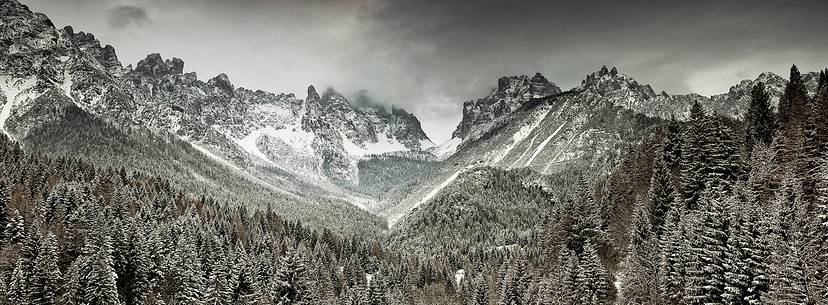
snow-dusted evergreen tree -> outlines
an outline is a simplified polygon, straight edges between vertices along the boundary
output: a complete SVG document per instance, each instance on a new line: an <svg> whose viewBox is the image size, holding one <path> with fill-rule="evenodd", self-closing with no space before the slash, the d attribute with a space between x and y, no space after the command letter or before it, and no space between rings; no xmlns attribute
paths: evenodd
<svg viewBox="0 0 828 305"><path fill-rule="evenodd" d="M693 242L691 250L691 260L696 261L688 269L688 280L685 301L690 304L724 304L723 295L725 287L725 271L727 243L729 235L728 218L726 204L717 198L710 198L707 192L700 203L703 208L699 225L691 238Z"/></svg>
<svg viewBox="0 0 828 305"><path fill-rule="evenodd" d="M681 179L682 191L687 209L696 209L700 197L705 188L705 181L707 161L708 157L707 152L710 140L707 134L709 121L705 112L701 105L696 101L690 109L690 115L682 149L682 174Z"/></svg>
<svg viewBox="0 0 828 305"><path fill-rule="evenodd" d="M659 287L660 273L660 259L661 255L658 242L654 235L650 235L648 238L640 243L631 243L629 253L624 264L621 283L620 298L623 304L663 304Z"/></svg>
<svg viewBox="0 0 828 305"><path fill-rule="evenodd" d="M375 273L370 283L369 288L369 305L388 305L389 303L386 290L386 283L384 278L381 274Z"/></svg>
<svg viewBox="0 0 828 305"><path fill-rule="evenodd" d="M62 282L62 276L58 264L58 249L56 237L52 232L48 232L47 236L42 240L34 266L34 270L30 282L30 298L33 305L46 305L57 304L56 294L59 289Z"/></svg>
<svg viewBox="0 0 828 305"><path fill-rule="evenodd" d="M4 244L3 243L7 236L5 233L7 225L10 223L11 219L7 212L7 208L11 202L11 199L8 187L8 182L0 180L0 244Z"/></svg>
<svg viewBox="0 0 828 305"><path fill-rule="evenodd" d="M498 302L499 305L518 305L523 303L529 284L528 261L519 254L520 257L513 260L509 266L507 273L501 284L501 290Z"/></svg>
<svg viewBox="0 0 828 305"><path fill-rule="evenodd" d="M729 216L731 235L727 242L725 254L724 275L725 284L722 296L723 300L728 304L749 304L748 299L749 291L753 278L750 268L753 267L749 262L752 260L751 253L754 247L752 238L745 229L746 223L739 210Z"/></svg>
<svg viewBox="0 0 828 305"><path fill-rule="evenodd" d="M680 164L682 157L682 150L684 139L682 138L681 125L673 116L665 129L665 137L663 145L663 158L671 170L675 170L680 168Z"/></svg>
<svg viewBox="0 0 828 305"><path fill-rule="evenodd" d="M576 278L577 304L592 305L604 304L607 300L609 289L609 279L597 253L595 247L591 241L587 241L583 248L583 252L579 254L578 261L578 265L576 269Z"/></svg>
<svg viewBox="0 0 828 305"><path fill-rule="evenodd" d="M474 289L473 293L472 298L468 305L489 305L489 287L487 279L482 274L478 274L475 278L474 285Z"/></svg>
<svg viewBox="0 0 828 305"><path fill-rule="evenodd" d="M778 246L771 256L771 268L769 286L769 291L761 300L767 304L800 304L805 305L810 304L808 296L805 265L801 251L801 240L793 239ZM803 236L795 236L801 238Z"/></svg>
<svg viewBox="0 0 828 305"><path fill-rule="evenodd" d="M26 270L25 263L18 259L17 263L12 271L11 276L6 291L6 297L10 304L21 304L25 305L30 303L28 287L28 276Z"/></svg>
<svg viewBox="0 0 828 305"><path fill-rule="evenodd" d="M77 260L79 267L80 286L83 290L83 303L91 305L116 304L120 304L117 288L117 275L114 269L113 248L111 239L105 230L106 226L102 215L97 215L98 220L93 223L87 241L82 250L82 254Z"/></svg>
<svg viewBox="0 0 828 305"><path fill-rule="evenodd" d="M175 302L179 304L202 304L205 290L204 285L204 276L202 267L200 262L201 260L195 244L194 237L181 236L173 254L173 269L175 273Z"/></svg>
<svg viewBox="0 0 828 305"><path fill-rule="evenodd" d="M292 304L304 304L307 297L308 288L305 276L306 267L302 259L296 251L290 251L280 258L280 264L274 275L271 285L273 293L275 293L270 297L275 304L285 305Z"/></svg>
<svg viewBox="0 0 828 305"><path fill-rule="evenodd" d="M730 128L723 124L720 119L714 119L708 124L709 132L707 133L708 137L712 137L712 141L708 144L706 154L709 160L705 184L706 189L713 189L721 195L723 192L728 193L739 175L740 168L739 159L739 151L731 133Z"/></svg>
<svg viewBox="0 0 828 305"><path fill-rule="evenodd" d="M800 128L807 114L806 110L807 98L807 94L805 86L802 80L802 76L796 65L793 65L790 70L789 82L786 86L782 96L780 97L778 111L778 120L782 129Z"/></svg>
<svg viewBox="0 0 828 305"><path fill-rule="evenodd" d="M24 219L17 209L15 209L10 216L9 221L4 232L9 242L14 243L19 243L23 241L25 237L25 228Z"/></svg>
<svg viewBox="0 0 828 305"><path fill-rule="evenodd" d="M774 115L770 103L770 97L766 90L764 83L758 82L751 90L751 98L745 118L746 127L745 130L745 146L747 154L751 153L755 144L770 145L772 141L775 130L775 124Z"/></svg>
<svg viewBox="0 0 828 305"><path fill-rule="evenodd" d="M231 281L230 267L225 260L225 258L216 258L210 267L210 271L207 275L205 297L204 305L227 305L232 304L232 299L233 291L231 285L232 279Z"/></svg>
<svg viewBox="0 0 828 305"><path fill-rule="evenodd" d="M650 183L650 189L648 194L649 206L649 220L651 228L653 234L658 238L663 234L665 222L676 195L672 175L663 154L658 154L653 169L653 174Z"/></svg>
<svg viewBox="0 0 828 305"><path fill-rule="evenodd" d="M578 292L577 287L577 280L578 256L567 249L562 249L560 255L562 262L558 273L549 274L554 278L550 283L549 291L543 295L541 299L544 305L549 304L575 304Z"/></svg>
<svg viewBox="0 0 828 305"><path fill-rule="evenodd" d="M687 230L687 224L691 219L690 215L682 217L682 209L683 203L676 202L676 204L670 213L661 243L663 258L661 259L660 278L660 284L662 300L668 304L679 304L683 301L685 294L685 288L687 273L686 268L690 258L688 237Z"/></svg>

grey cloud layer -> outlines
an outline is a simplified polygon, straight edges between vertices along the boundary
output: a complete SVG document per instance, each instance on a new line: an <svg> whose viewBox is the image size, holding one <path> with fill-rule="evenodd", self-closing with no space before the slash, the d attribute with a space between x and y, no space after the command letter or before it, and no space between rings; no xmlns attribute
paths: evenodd
<svg viewBox="0 0 828 305"><path fill-rule="evenodd" d="M124 28L133 25L139 26L150 22L150 20L145 9L139 6L127 5L122 5L109 9L107 16L109 25L115 28Z"/></svg>
<svg viewBox="0 0 828 305"><path fill-rule="evenodd" d="M783 74L793 62L805 70L814 70L827 64L828 40L823 38L828 22L822 16L828 7L828 1L594 1L512 1L362 0L354 1L320 0L303 1L223 0L136 0L121 4L143 9L144 15L126 23L109 23L113 4L103 0L31 0L33 7L53 16L57 24L66 23L94 33L116 46L123 61L134 62L150 51L183 58L189 70L195 70L205 78L226 71L239 86L303 94L306 85L332 86L348 94L365 88L380 102L397 104L416 113L431 137L444 141L459 119L462 101L485 95L500 75L529 74L538 71L565 88L577 85L584 76L604 64L612 65L661 91L680 93L695 91L706 95L726 91L730 85L768 70ZM103 14L107 22L94 23L96 14ZM138 27L131 26L151 19L153 23ZM126 34L117 28L129 28Z"/></svg>

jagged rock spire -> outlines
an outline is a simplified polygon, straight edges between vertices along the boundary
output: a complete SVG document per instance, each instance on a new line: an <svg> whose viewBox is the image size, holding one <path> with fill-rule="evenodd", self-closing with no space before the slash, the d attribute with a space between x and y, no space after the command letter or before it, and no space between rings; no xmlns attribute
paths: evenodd
<svg viewBox="0 0 828 305"><path fill-rule="evenodd" d="M178 58L173 58L170 60L164 60L159 53L153 53L148 55L145 59L139 61L134 70L134 72L147 76L156 76L177 75L183 73L184 61Z"/></svg>

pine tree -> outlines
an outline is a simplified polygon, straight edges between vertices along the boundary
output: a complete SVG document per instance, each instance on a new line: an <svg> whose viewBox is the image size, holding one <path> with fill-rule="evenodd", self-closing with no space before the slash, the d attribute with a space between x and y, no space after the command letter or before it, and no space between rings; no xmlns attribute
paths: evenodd
<svg viewBox="0 0 828 305"><path fill-rule="evenodd" d="M306 269L304 264L296 252L288 252L281 259L280 265L274 276L271 286L275 294L271 296L274 303L282 305L295 304L304 304L306 296L308 290L304 273Z"/></svg>
<svg viewBox="0 0 828 305"><path fill-rule="evenodd" d="M33 305L51 305L57 303L56 294L62 281L62 277L58 265L58 249L56 237L50 231L47 236L42 240L35 264L33 273L30 284L31 285L30 296Z"/></svg>
<svg viewBox="0 0 828 305"><path fill-rule="evenodd" d="M482 274L478 274L476 278L475 283L474 292L472 301L470 305L489 305L488 288L488 284L486 279Z"/></svg>
<svg viewBox="0 0 828 305"><path fill-rule="evenodd" d="M772 141L775 130L775 124L773 114L770 103L770 97L766 90L764 83L759 82L751 89L751 99L745 119L746 124L745 139L746 153L750 154L755 144L760 143L766 145L770 145Z"/></svg>
<svg viewBox="0 0 828 305"><path fill-rule="evenodd" d="M206 284L206 288L205 305L228 305L232 303L232 296L233 292L231 286L231 281L229 269L226 263L223 259L216 259L213 263L208 274Z"/></svg>
<svg viewBox="0 0 828 305"><path fill-rule="evenodd" d="M175 296L176 302L180 304L200 304L203 302L204 290L204 277L198 252L195 246L195 242L192 237L181 237L174 253L175 274L177 286Z"/></svg>
<svg viewBox="0 0 828 305"><path fill-rule="evenodd" d="M793 65L790 71L789 81L785 88L782 96L780 97L778 113L778 120L782 129L800 128L803 123L806 112L807 95L805 86L802 80L802 76L797 67Z"/></svg>
<svg viewBox="0 0 828 305"><path fill-rule="evenodd" d="M624 267L622 284L620 293L622 304L662 304L661 295L659 289L660 256L661 256L657 240L653 234L648 239L639 244L632 243Z"/></svg>
<svg viewBox="0 0 828 305"><path fill-rule="evenodd" d="M388 299L386 293L386 285L383 277L379 274L374 274L374 275L369 286L369 305L385 305L389 304Z"/></svg>
<svg viewBox="0 0 828 305"><path fill-rule="evenodd" d="M7 209L11 201L11 200L7 184L5 181L0 180L0 244L2 244L7 235L5 232L7 226L11 221L10 217L7 213Z"/></svg>
<svg viewBox="0 0 828 305"><path fill-rule="evenodd" d="M83 289L83 301L87 304L92 305L119 304L119 299L117 289L117 275L114 269L113 249L111 239L103 230L104 226L100 225L100 218L93 227L82 251L82 256L78 258L81 286Z"/></svg>
<svg viewBox="0 0 828 305"><path fill-rule="evenodd" d="M658 238L663 234L664 225L670 209L673 205L673 201L675 197L675 191L672 176L663 155L659 155L653 168L653 174L650 183L650 189L648 194L650 223L652 229L652 233Z"/></svg>
<svg viewBox="0 0 828 305"><path fill-rule="evenodd" d="M694 232L691 259L696 261L695 265L689 267L687 289L685 299L689 304L723 304L722 294L725 288L725 255L729 231L728 227L726 209L723 203L717 198L706 198L702 201L704 207L701 217L700 227Z"/></svg>
<svg viewBox="0 0 828 305"><path fill-rule="evenodd" d="M696 209L701 193L704 191L707 160L708 156L706 155L707 149L710 140L706 134L708 127L708 119L701 105L695 101L690 110L690 115L684 143L685 147L682 148L682 171L681 184L686 206L690 210Z"/></svg>
<svg viewBox="0 0 828 305"><path fill-rule="evenodd" d="M666 228L666 232L662 239L663 256L660 270L662 300L668 304L680 304L685 295L684 291L687 274L686 268L690 258L689 250L688 237L686 230L689 216L681 217L681 211L680 206L676 205L671 211Z"/></svg>
<svg viewBox="0 0 828 305"><path fill-rule="evenodd" d="M579 261L576 273L576 282L578 294L577 303L585 305L595 305L602 304L607 301L608 293L609 280L606 272L591 241L589 241L585 244L583 252L579 256Z"/></svg>

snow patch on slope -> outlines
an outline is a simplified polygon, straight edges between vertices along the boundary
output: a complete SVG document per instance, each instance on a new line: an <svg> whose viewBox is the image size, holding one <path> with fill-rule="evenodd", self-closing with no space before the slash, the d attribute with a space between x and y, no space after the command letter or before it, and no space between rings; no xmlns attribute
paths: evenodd
<svg viewBox="0 0 828 305"><path fill-rule="evenodd" d="M313 154L312 144L315 137L313 133L305 131L297 124L293 124L277 129L271 126L254 131L240 139L234 139L232 140L248 153L257 157L275 167L282 169L282 167L273 162L265 153L260 150L257 143L260 138L264 135L275 138L290 146L292 150L304 154Z"/></svg>
<svg viewBox="0 0 828 305"><path fill-rule="evenodd" d="M553 137L555 137L558 133L564 126L567 123L563 123L548 137L539 145L529 160L525 163L524 167L528 167L542 151Z"/></svg>
<svg viewBox="0 0 828 305"><path fill-rule="evenodd" d="M392 138L388 138L385 134L381 133L377 135L377 142L366 142L361 146L353 142L349 139L340 131L340 132L345 150L349 155L356 157L360 157L368 155L379 154L401 151L406 151L409 149L405 145Z"/></svg>
<svg viewBox="0 0 828 305"><path fill-rule="evenodd" d="M26 92L37 84L37 79L35 78L18 79L5 76L0 76L0 90L5 98L5 100L0 111L0 130L10 138L14 137L5 129L5 125L11 114L12 109L21 101L37 98L37 94Z"/></svg>
<svg viewBox="0 0 828 305"><path fill-rule="evenodd" d="M492 161L492 164L497 164L507 156L511 151L540 125L544 120L551 110L551 108L547 108L541 115L537 116L531 124L522 126L512 137L512 141L500 155Z"/></svg>
<svg viewBox="0 0 828 305"><path fill-rule="evenodd" d="M458 147L462 143L463 139L461 138L455 137L445 142L436 148L435 153L436 157L440 159L444 159L450 156L456 152Z"/></svg>
<svg viewBox="0 0 828 305"><path fill-rule="evenodd" d="M191 141L185 137L178 137L188 143L194 148L203 154L212 159L218 162L223 165L240 172L245 176L256 182L273 190L291 196L298 197L297 195L283 189L275 186L251 174L245 170L217 155L216 155L207 149Z"/></svg>

